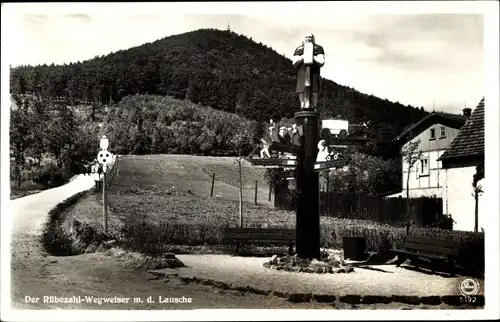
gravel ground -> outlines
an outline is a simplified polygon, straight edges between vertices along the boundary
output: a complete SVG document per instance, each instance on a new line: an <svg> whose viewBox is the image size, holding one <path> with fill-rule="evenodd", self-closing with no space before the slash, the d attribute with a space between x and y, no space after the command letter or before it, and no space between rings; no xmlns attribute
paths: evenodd
<svg viewBox="0 0 500 322"><path fill-rule="evenodd" d="M431 296L460 295L459 286L464 277L447 277L419 272L403 267L396 267L392 265L374 265L369 268L356 267L354 272L346 274L310 274L279 271L273 270L263 267L263 263L270 258L240 257L225 255L176 255L187 266L179 270L179 275L189 277L193 276L210 279L232 284L249 285L260 289L287 292L323 294L330 294L340 296L353 294L358 295L367 295L390 296L394 295L415 296ZM484 295L482 288L479 292Z"/></svg>

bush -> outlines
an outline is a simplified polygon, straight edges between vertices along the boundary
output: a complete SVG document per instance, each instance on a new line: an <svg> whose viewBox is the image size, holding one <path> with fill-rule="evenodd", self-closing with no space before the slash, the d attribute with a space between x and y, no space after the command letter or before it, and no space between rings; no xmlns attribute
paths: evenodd
<svg viewBox="0 0 500 322"><path fill-rule="evenodd" d="M37 166L35 166L29 170L28 170L26 175L27 179L32 181L38 184L44 185L50 187L54 187L59 186L63 184L68 180L69 174L62 168L51 162Z"/></svg>
<svg viewBox="0 0 500 322"><path fill-rule="evenodd" d="M450 214L445 214L438 216L438 217L435 222L430 226L434 228L439 228L445 230L453 230L453 225L455 222Z"/></svg>
<svg viewBox="0 0 500 322"><path fill-rule="evenodd" d="M71 206L75 204L79 199L87 193L85 191L68 198L49 211L49 219L45 225L43 233L41 237L41 242L47 252L52 255L61 256L66 256L73 255L77 253L73 246L73 240L69 234L65 232L61 224L61 217L63 212Z"/></svg>
<svg viewBox="0 0 500 322"><path fill-rule="evenodd" d="M50 224L42 236L41 239L42 244L47 252L52 255L61 256L68 256L73 255L76 253L73 247L73 241L69 234L65 233L58 221L56 221Z"/></svg>
<svg viewBox="0 0 500 322"><path fill-rule="evenodd" d="M186 224L162 222L159 224L152 224L140 219L133 219L127 221L120 231L120 241L121 246L127 249L149 255L159 255L165 252L167 245L186 245L190 246L209 245L218 245L222 244L222 231L220 227L205 225Z"/></svg>

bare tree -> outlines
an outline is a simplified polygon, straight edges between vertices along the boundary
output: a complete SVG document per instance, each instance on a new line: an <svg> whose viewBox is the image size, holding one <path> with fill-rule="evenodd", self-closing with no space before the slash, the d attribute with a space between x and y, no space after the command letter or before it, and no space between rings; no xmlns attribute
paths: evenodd
<svg viewBox="0 0 500 322"><path fill-rule="evenodd" d="M242 182L242 163L244 159L245 158L241 156L241 149L239 155L239 156L235 159L238 164L239 182L239 212L240 224L240 228L243 228L243 206L242 189L243 191Z"/></svg>
<svg viewBox="0 0 500 322"><path fill-rule="evenodd" d="M484 160L482 163L476 166L476 172L473 176L473 180L472 184L473 188L473 194L475 201L475 221L474 232L478 232L478 208L479 204L478 203L479 195L484 192L482 188L482 185L478 185L479 181L484 178Z"/></svg>
<svg viewBox="0 0 500 322"><path fill-rule="evenodd" d="M413 167L417 161L421 159L423 152L420 150L418 150L421 140L417 139L408 143L402 148L401 153L402 159L405 164L407 168L408 173L406 181L406 197L409 198L409 186L410 172Z"/></svg>

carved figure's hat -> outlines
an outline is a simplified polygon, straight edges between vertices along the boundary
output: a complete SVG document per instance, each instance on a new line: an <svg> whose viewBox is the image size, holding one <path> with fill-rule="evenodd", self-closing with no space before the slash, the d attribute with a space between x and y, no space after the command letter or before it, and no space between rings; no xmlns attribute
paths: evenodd
<svg viewBox="0 0 500 322"><path fill-rule="evenodd" d="M315 43L315 37L313 33L312 32L308 32L305 36L304 38L308 37L309 35L311 38L312 43Z"/></svg>

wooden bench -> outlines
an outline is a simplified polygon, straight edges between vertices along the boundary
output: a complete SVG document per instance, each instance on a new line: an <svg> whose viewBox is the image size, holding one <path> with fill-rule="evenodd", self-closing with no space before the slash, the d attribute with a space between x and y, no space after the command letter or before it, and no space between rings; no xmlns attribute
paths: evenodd
<svg viewBox="0 0 500 322"><path fill-rule="evenodd" d="M431 262L442 261L447 262L451 274L454 275L455 262L460 250L460 243L450 240L445 240L430 238L432 237L408 235L405 240L403 249L393 249L392 251L398 255L398 261L397 266L399 266L407 259L425 258L431 260ZM436 269L432 268L432 272L434 273Z"/></svg>
<svg viewBox="0 0 500 322"><path fill-rule="evenodd" d="M248 243L260 244L289 245L289 254L293 253L293 247L296 242L296 233L295 229L269 228L225 228L223 232L223 244L236 244L236 253L238 253L239 249L242 244L250 244Z"/></svg>

